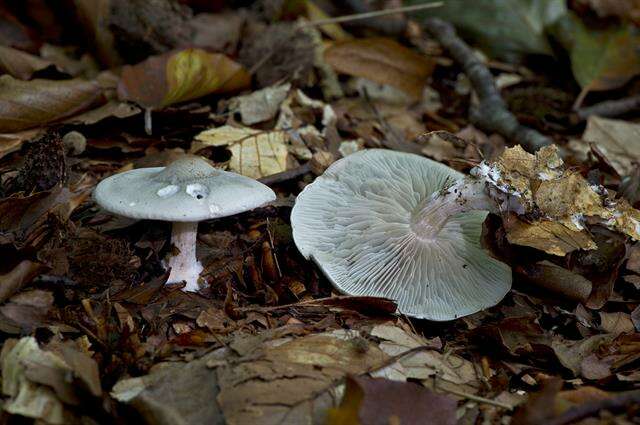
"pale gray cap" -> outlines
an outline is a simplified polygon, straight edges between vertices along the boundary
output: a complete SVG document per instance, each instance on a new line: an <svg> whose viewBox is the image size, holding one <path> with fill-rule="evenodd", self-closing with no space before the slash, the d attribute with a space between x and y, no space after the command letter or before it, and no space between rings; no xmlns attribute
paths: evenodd
<svg viewBox="0 0 640 425"><path fill-rule="evenodd" d="M217 169L200 157L188 155L175 161L166 167L142 168L120 173L109 177L98 184L94 191L94 199L104 209L115 214L132 218L182 222L193 222L228 216L247 211L261 206L276 199L275 193L267 186L255 180L238 174Z"/></svg>
<svg viewBox="0 0 640 425"><path fill-rule="evenodd" d="M484 210L453 214L435 238L421 238L412 228L412 219L422 202L461 178L462 174L444 165L416 155L378 149L356 152L334 163L298 196L291 217L294 241L303 256L313 259L331 282L341 291L347 294L386 297L396 301L400 312L410 316L435 320L451 320L496 305L510 289L512 277L510 267L488 255L480 245L483 221L488 213Z"/></svg>

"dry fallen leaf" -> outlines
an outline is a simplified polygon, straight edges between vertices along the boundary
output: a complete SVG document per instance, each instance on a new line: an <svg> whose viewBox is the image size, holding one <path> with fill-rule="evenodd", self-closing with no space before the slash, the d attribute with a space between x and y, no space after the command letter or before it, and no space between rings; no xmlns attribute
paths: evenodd
<svg viewBox="0 0 640 425"><path fill-rule="evenodd" d="M414 99L420 98L427 79L433 70L434 64L424 56L390 39L376 37L372 38L357 39L338 42L327 49L324 54L326 62L339 72L354 76L366 78L378 83L391 85L403 91Z"/></svg>
<svg viewBox="0 0 640 425"><path fill-rule="evenodd" d="M251 125L272 119L278 114L281 104L285 99L289 93L291 86L289 83L284 85L270 86L260 90L257 90L248 95L238 96L231 101L230 109L239 111L243 125Z"/></svg>
<svg viewBox="0 0 640 425"><path fill-rule="evenodd" d="M78 405L89 396L100 397L101 388L97 363L75 344L69 341L63 343L53 340L46 349L40 348L34 337L24 337L19 340L8 340L3 347L1 356L2 372L2 392L9 398L2 408L7 412L36 419L41 419L50 424L64 424L77 423L78 419L67 407ZM75 385L76 380L82 381L82 385Z"/></svg>
<svg viewBox="0 0 640 425"><path fill-rule="evenodd" d="M10 47L0 46L0 70L16 78L23 80L27 80L31 78L35 72L43 70L53 65L53 63L31 54Z"/></svg>
<svg viewBox="0 0 640 425"><path fill-rule="evenodd" d="M433 378L438 377L435 387L461 388L466 392L472 392L480 386L474 365L465 359L455 354L443 354L435 350L426 350L402 357L398 362L372 374L373 376L402 381L409 379L422 381L426 385L433 384ZM370 331L371 335L382 340L379 345L380 349L389 356L394 356L415 348L423 346L432 346L437 349L438 342L428 341L420 336L409 333L399 327L384 324L376 326Z"/></svg>
<svg viewBox="0 0 640 425"><path fill-rule="evenodd" d="M15 132L33 127L43 125L70 116L88 108L99 100L103 91L97 83L78 79L57 81L38 79L27 81L21 81L5 75L0 78L0 133L7 132Z"/></svg>
<svg viewBox="0 0 640 425"><path fill-rule="evenodd" d="M119 99L133 101L146 108L160 108L176 103L193 99L214 93L224 93L239 90L248 86L250 82L250 76L242 66L222 54L214 53L209 53L201 49L184 49L157 56L153 56L138 64L124 67L118 89Z"/></svg>
<svg viewBox="0 0 640 425"><path fill-rule="evenodd" d="M587 125L582 137L585 143L595 143L600 151L608 160L618 174L623 177L631 174L633 170L633 163L640 161L640 124L621 120L603 118L593 115L588 118Z"/></svg>
<svg viewBox="0 0 640 425"><path fill-rule="evenodd" d="M578 230L568 227L561 223L548 220L540 220L529 223L523 221L519 219L514 215L509 215L502 220L506 231L508 241L513 244L532 247L553 255L563 256L570 252L580 249L588 250L597 248L595 243L586 231L582 230Z"/></svg>
<svg viewBox="0 0 640 425"><path fill-rule="evenodd" d="M17 265L9 272L0 276L0 303L5 301L22 288L26 284L43 271L44 267L40 264L28 260L24 260Z"/></svg>
<svg viewBox="0 0 640 425"><path fill-rule="evenodd" d="M574 170L565 168L557 152L557 147L554 145L545 147L536 152L535 156L527 153L519 146L507 149L496 161L491 163L483 162L471 171L473 175L480 178L492 187L491 195L508 210L513 210L520 215L527 213L560 223L571 230L580 231L585 228L587 220L594 220L610 229L624 234L636 240L640 240L640 211L635 209L623 198L617 199L612 198L604 187L590 184L585 178ZM582 242L588 245L588 240Z"/></svg>
<svg viewBox="0 0 640 425"><path fill-rule="evenodd" d="M261 131L248 128L242 128L226 125L201 132L195 137L196 141L192 145L192 152L196 152L207 146L223 146L228 148L232 154L229 167L232 171L255 179L287 170L287 163L288 151L286 143L288 138L286 133L282 131Z"/></svg>

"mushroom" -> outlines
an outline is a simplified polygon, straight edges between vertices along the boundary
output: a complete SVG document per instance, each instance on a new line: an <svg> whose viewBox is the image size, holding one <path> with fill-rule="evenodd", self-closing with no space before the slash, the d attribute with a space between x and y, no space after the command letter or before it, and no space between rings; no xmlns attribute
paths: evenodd
<svg viewBox="0 0 640 425"><path fill-rule="evenodd" d="M352 154L334 163L298 196L291 217L294 241L303 256L313 259L336 288L347 294L386 297L396 301L400 312L413 317L442 321L457 318L497 304L511 288L511 267L487 255L480 245L482 226L491 206L481 182L475 185L464 179L464 175L444 165L417 155L372 148Z"/></svg>
<svg viewBox="0 0 640 425"><path fill-rule="evenodd" d="M99 183L94 192L94 200L106 210L115 214L131 218L159 220L172 222L171 244L177 249L177 254L171 254L165 266L171 270L167 283L187 282L184 291L195 291L199 290L198 279L203 268L196 258L196 241L198 222L205 220L233 215L259 207L276 199L275 193L268 187L257 181L241 175L216 169L200 157L188 155L177 160L166 167L142 168L121 173L111 176Z"/></svg>

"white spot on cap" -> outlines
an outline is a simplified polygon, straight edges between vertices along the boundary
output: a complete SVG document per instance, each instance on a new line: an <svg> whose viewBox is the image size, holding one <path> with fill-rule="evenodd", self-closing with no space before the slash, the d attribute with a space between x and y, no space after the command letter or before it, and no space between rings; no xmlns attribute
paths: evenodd
<svg viewBox="0 0 640 425"><path fill-rule="evenodd" d="M165 198L173 195L179 191L179 186L175 185L169 185L167 186L162 188L157 191L158 196Z"/></svg>
<svg viewBox="0 0 640 425"><path fill-rule="evenodd" d="M201 184L195 183L187 185L186 190L187 194L197 199L203 199L207 197L209 193L209 189L205 186Z"/></svg>

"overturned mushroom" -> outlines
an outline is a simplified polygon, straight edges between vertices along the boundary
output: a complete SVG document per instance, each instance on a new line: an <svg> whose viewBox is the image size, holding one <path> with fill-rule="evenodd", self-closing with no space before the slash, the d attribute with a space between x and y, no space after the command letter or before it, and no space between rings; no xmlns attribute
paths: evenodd
<svg viewBox="0 0 640 425"><path fill-rule="evenodd" d="M491 202L484 194L483 182L475 184L462 180L462 174L441 164L416 155L384 150L374 149L359 152L337 161L299 195L291 215L294 240L301 253L307 258L313 258L329 279L340 290L349 294L387 297L397 301L399 311L411 316L436 320L448 320L473 313L498 303L510 289L512 276L509 266L489 256L480 246L482 226Z"/></svg>
<svg viewBox="0 0 640 425"><path fill-rule="evenodd" d="M102 181L94 190L95 201L106 210L115 214L133 218L172 221L172 243L177 250L177 255L170 254L166 266L171 269L168 283L186 282L185 291L197 291L199 287L197 282L202 268L195 255L198 222L200 221L232 215L256 208L276 199L275 193L268 187L252 179L233 173L220 170L213 167L200 157L186 156L165 167L135 169L112 176Z"/></svg>

